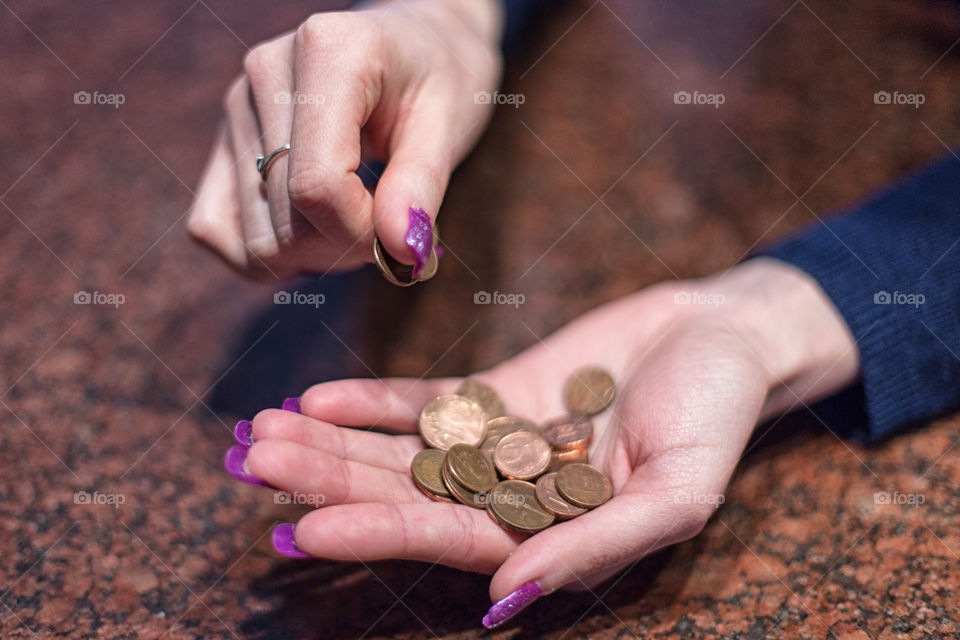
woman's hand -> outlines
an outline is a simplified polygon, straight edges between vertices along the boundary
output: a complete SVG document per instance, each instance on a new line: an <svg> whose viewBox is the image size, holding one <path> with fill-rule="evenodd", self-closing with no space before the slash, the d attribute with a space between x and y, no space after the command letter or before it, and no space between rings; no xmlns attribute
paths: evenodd
<svg viewBox="0 0 960 640"><path fill-rule="evenodd" d="M398 3L371 3L364 10L314 14L296 30L255 46L244 58L243 71L224 96L225 124L219 131L187 224L192 236L244 274L256 277L285 277L308 271L346 270L371 260L374 233L391 256L404 264L424 263L433 247L407 242L411 206L427 212L431 222L436 219L451 172L476 142L492 112L491 102L474 99L478 92L493 92L498 85L501 68L499 45L502 18L497 0L410 0ZM388 162L374 197L354 171L375 159ZM290 143L291 150L271 163L265 185L256 169L256 158Z"/></svg>
<svg viewBox="0 0 960 640"><path fill-rule="evenodd" d="M811 402L849 384L858 374L857 350L848 329L820 288L805 274L775 260L756 258L718 277L659 285L594 310L533 347L479 376L503 396L509 413L541 421L562 414L561 389L565 378L578 366L597 364L613 372L619 388L612 409L596 417L589 461L612 478L616 497L597 509L526 538L504 531L483 511L456 504L432 502L416 489L410 475L410 459L424 446L417 432L417 411L433 396L454 391L460 380L344 380L315 385L301 397L302 415L278 410L261 411L253 421L253 444L246 459L250 473L288 492L324 495L326 505L305 515L295 526L295 549L320 557L350 561L401 558L429 561L475 571L494 572L490 596L499 600L532 580L544 594L564 586L591 587L650 552L697 535L713 512L758 420L784 412L802 402ZM389 435L335 425L389 427L407 435Z"/></svg>

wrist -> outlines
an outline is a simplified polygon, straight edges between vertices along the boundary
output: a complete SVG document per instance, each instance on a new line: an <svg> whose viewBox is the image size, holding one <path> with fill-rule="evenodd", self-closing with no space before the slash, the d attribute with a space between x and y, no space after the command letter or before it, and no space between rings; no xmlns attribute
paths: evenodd
<svg viewBox="0 0 960 640"><path fill-rule="evenodd" d="M851 384L859 375L859 356L856 343L845 321L816 281L805 272L787 263L772 258L757 258L748 261L711 280L711 286L724 295L726 320L742 339L768 373L768 394L762 415L768 417L789 410L800 402L809 404L832 394Z"/></svg>

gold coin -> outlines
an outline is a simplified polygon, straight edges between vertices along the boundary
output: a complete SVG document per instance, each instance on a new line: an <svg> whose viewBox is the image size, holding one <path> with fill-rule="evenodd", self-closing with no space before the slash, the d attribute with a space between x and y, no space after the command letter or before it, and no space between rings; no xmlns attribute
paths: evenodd
<svg viewBox="0 0 960 640"><path fill-rule="evenodd" d="M417 281L424 282L434 277L438 271L439 259L436 253L436 249L439 243L439 226L435 223L433 227L433 235L432 246L427 263L417 277Z"/></svg>
<svg viewBox="0 0 960 640"><path fill-rule="evenodd" d="M411 470L414 482L418 488L430 497L442 501L453 502L453 498L442 481L441 468L445 455L443 451L436 449L424 449L416 454L411 465Z"/></svg>
<svg viewBox="0 0 960 640"><path fill-rule="evenodd" d="M588 449L584 448L566 451L561 451L553 450L551 453L551 461L547 471L557 471L562 467L574 463L589 463Z"/></svg>
<svg viewBox="0 0 960 640"><path fill-rule="evenodd" d="M556 485L558 492L562 498L573 505L589 509L599 506L609 500L613 494L612 483L604 474L595 468L583 463L575 463L564 466L557 472Z"/></svg>
<svg viewBox="0 0 960 640"><path fill-rule="evenodd" d="M552 514L559 520L566 520L586 513L586 509L571 504L562 498L558 492L556 486L556 472L552 472L544 475L539 478L536 484L536 497L540 504L547 512Z"/></svg>
<svg viewBox="0 0 960 640"><path fill-rule="evenodd" d="M477 448L464 444L455 444L447 451L443 464L451 477L455 482L471 492L489 492L497 481L497 476L493 466Z"/></svg>
<svg viewBox="0 0 960 640"><path fill-rule="evenodd" d="M540 430L541 435L545 438L554 450L564 451L585 448L589 445L594 431L592 421L587 417L570 415L552 419L541 425Z"/></svg>
<svg viewBox="0 0 960 640"><path fill-rule="evenodd" d="M375 264L383 276L392 284L403 287L408 287L414 284L431 279L437 273L439 260L436 254L436 248L439 242L439 235L438 224L433 225L433 243L427 263L417 277L413 276L413 266L404 264L394 259L383 247L378 238L374 237L373 254Z"/></svg>
<svg viewBox="0 0 960 640"><path fill-rule="evenodd" d="M616 391L615 383L611 375L605 370L598 367L585 367L574 371L565 383L563 393L565 406L570 413L577 415L591 416L600 413L610 405L614 398Z"/></svg>
<svg viewBox="0 0 960 640"><path fill-rule="evenodd" d="M481 451L492 462L495 449L500 440L505 436L518 431L527 431L535 434L539 433L537 426L532 422L523 418L512 416L502 416L488 420L487 426L488 428L486 437L479 447Z"/></svg>
<svg viewBox="0 0 960 640"><path fill-rule="evenodd" d="M390 282L395 285L403 287L413 286L419 280L413 277L412 273L413 269L412 265L406 265L397 261L387 252L383 248L378 238L375 237L373 248L374 262L383 276Z"/></svg>
<svg viewBox="0 0 960 640"><path fill-rule="evenodd" d="M479 404L465 397L456 395L446 395L433 398L423 407L419 416L419 431L428 446L447 451L452 445L460 443L476 446L482 442L486 434L486 416Z"/></svg>
<svg viewBox="0 0 960 640"><path fill-rule="evenodd" d="M494 462L496 467L502 475L508 478L518 480L527 480L535 478L544 472L550 463L551 450L549 444L539 435L525 431L517 431L503 437L497 445L494 451Z"/></svg>
<svg viewBox="0 0 960 640"><path fill-rule="evenodd" d="M481 509L485 508L487 493L475 493L470 491L458 483L450 475L447 465L442 465L441 470L441 474L443 481L449 492L458 502L468 506Z"/></svg>
<svg viewBox="0 0 960 640"><path fill-rule="evenodd" d="M475 378L467 378L461 384L455 393L470 398L479 404L484 410L489 420L506 414L503 401L497 392L491 387L485 383Z"/></svg>
<svg viewBox="0 0 960 640"><path fill-rule="evenodd" d="M497 484L490 493L487 499L487 510L494 516L495 520L505 528L522 533L535 533L548 527L554 522L555 518L541 506L536 497L536 489L534 485L528 482L515 480L507 480Z"/></svg>

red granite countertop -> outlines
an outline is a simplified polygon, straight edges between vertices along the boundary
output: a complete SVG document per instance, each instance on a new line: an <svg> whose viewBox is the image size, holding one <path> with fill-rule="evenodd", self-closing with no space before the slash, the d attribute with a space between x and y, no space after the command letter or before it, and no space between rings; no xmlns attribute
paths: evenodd
<svg viewBox="0 0 960 640"><path fill-rule="evenodd" d="M0 218L0 364L2 576L0 635L4 638L350 638L354 637L667 638L960 638L956 593L960 580L960 450L954 417L869 449L839 440L811 416L793 416L760 440L738 470L723 505L700 536L639 563L611 589L551 596L493 635L478 626L488 605L487 578L405 561L363 565L288 561L272 554L268 533L274 523L296 517L293 507L273 504L270 493L233 481L220 467L233 422L318 380L351 375L448 375L489 366L593 306L664 278L700 276L732 264L752 248L865 195L960 141L958 18L949 2L907 1L571 2L539 26L512 65L504 90L526 96L522 107L499 109L488 133L453 181L443 212L444 239L452 253L430 285L399 291L368 270L350 276L264 286L242 282L185 237L184 218L219 117L220 97L249 45L298 24L316 4L300 1L262 5L215 1L43 3L9 0L0 6ZM328 302L320 312L272 305L276 289L323 291ZM524 310L472 304L476 290L523 292ZM674 104L677 90L724 93L720 109ZM874 104L876 90L924 93L921 108ZM74 104L76 91L124 94L121 107ZM77 291L124 295L120 307L73 304ZM877 491L924 496L922 505L876 504ZM78 490L110 504L76 503Z"/></svg>

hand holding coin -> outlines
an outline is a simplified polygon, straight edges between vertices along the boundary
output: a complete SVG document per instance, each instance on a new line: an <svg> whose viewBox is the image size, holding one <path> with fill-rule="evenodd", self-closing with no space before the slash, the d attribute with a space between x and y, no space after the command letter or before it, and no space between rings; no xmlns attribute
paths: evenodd
<svg viewBox="0 0 960 640"><path fill-rule="evenodd" d="M496 398L475 388L468 398L461 379L342 380L315 385L301 397L301 414L269 409L253 418L253 446L239 459L245 476L288 492L324 495L325 502L293 524L280 526L274 540L283 553L352 561L406 558L494 574L489 592L496 603L484 623L494 626L536 598L566 586L591 587L654 551L694 536L713 513L758 418L789 408L768 393L791 375L824 373L802 359L832 345L821 330L830 317L802 323L819 329L811 333L796 327L797 317L818 308L816 294L795 272L756 259L729 271L721 281L727 302L721 310L673 305L673 292L689 283L654 288L598 308L523 353L475 378L497 392L507 415L490 419L483 407L496 407ZM499 443L515 434L535 434L549 445L552 468L529 480L508 480L496 463ZM435 397L459 396L435 423L457 424L454 437L440 434L427 454L419 417ZM586 377L576 390L576 408L564 395L568 377L585 367L602 368L616 384L612 397L601 376ZM539 472L539 456L513 455L500 464L520 461ZM720 279L697 281L700 292L720 286ZM484 491L491 481L489 462L498 476L492 490ZM779 317L777 323L756 323L755 317ZM781 314L771 300L789 305L789 313ZM779 300L787 291L796 301ZM787 349L782 335L793 336ZM769 325L770 335L756 333Z"/></svg>

